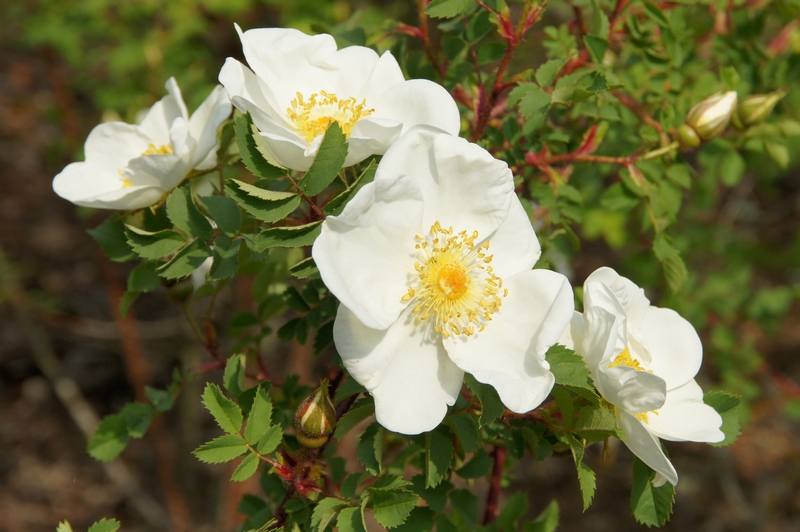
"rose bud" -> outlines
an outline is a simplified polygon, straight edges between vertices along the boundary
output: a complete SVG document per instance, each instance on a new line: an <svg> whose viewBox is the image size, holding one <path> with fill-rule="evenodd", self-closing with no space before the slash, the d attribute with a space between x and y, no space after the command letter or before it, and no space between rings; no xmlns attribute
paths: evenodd
<svg viewBox="0 0 800 532"><path fill-rule="evenodd" d="M318 448L325 444L333 431L336 419L334 407L328 392L329 384L327 380L323 380L318 388L300 403L295 414L296 437L303 446L309 448Z"/></svg>
<svg viewBox="0 0 800 532"><path fill-rule="evenodd" d="M729 123L737 105L737 95L735 91L728 91L730 92L716 94L704 100L695 106L687 113L686 124L693 128L699 137L703 140L710 140L722 133Z"/></svg>

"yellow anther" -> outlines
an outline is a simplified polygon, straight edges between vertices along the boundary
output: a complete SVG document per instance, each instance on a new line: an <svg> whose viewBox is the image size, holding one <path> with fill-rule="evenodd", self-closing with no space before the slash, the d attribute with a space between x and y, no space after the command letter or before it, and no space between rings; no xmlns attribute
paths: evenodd
<svg viewBox="0 0 800 532"><path fill-rule="evenodd" d="M144 156L162 154L173 154L174 151L171 145L162 145L157 147L154 143L149 143L147 149L140 155Z"/></svg>
<svg viewBox="0 0 800 532"><path fill-rule="evenodd" d="M320 94L314 93L306 101L300 92L296 92L296 98L292 100L287 111L289 117L302 137L309 143L319 135L324 134L330 124L334 122L338 123L347 138L349 137L355 124L361 119L373 113L374 109L366 109L366 100L362 100L360 104L354 97L339 99L336 94L320 91Z"/></svg>

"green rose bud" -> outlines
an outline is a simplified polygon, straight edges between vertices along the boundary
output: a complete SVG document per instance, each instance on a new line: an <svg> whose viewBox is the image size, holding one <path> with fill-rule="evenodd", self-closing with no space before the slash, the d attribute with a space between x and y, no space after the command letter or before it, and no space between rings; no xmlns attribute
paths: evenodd
<svg viewBox="0 0 800 532"><path fill-rule="evenodd" d="M739 104L737 111L738 116L744 126L751 126L763 122L771 113L777 104L787 93L786 91L777 91L772 93L759 95L753 95L746 98Z"/></svg>
<svg viewBox="0 0 800 532"><path fill-rule="evenodd" d="M737 95L735 91L728 91L730 92L716 94L704 100L692 108L687 115L686 124L692 128L702 140L710 140L718 136L727 126L736 108L737 102Z"/></svg>
<svg viewBox="0 0 800 532"><path fill-rule="evenodd" d="M301 444L308 448L318 448L325 444L333 431L336 419L334 407L328 392L329 382L323 379L318 388L300 403L295 414L296 437Z"/></svg>
<svg viewBox="0 0 800 532"><path fill-rule="evenodd" d="M702 140L691 126L683 123L677 130L678 141L682 144L681 145L687 148L695 148L699 146Z"/></svg>

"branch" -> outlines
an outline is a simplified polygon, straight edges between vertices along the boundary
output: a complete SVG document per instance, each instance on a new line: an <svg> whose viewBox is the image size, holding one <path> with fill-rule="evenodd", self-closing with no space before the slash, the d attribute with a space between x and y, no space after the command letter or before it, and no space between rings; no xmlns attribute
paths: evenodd
<svg viewBox="0 0 800 532"><path fill-rule="evenodd" d="M492 452L493 463L494 462L484 517L483 524L487 525L493 522L497 518L499 511L498 505L501 488L501 481L507 449L501 446L496 446Z"/></svg>

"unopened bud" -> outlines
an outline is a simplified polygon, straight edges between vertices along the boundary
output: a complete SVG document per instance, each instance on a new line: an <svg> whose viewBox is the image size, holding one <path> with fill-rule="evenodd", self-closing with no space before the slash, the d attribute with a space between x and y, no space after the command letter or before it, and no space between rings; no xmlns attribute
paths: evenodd
<svg viewBox="0 0 800 532"><path fill-rule="evenodd" d="M739 104L737 111L738 116L744 126L751 126L763 122L771 113L777 104L787 93L786 91L777 91L772 93L759 95L753 95L746 98Z"/></svg>
<svg viewBox="0 0 800 532"><path fill-rule="evenodd" d="M325 444L333 431L336 418L333 404L328 393L329 384L327 380L323 380L318 388L299 404L295 414L296 437L301 444L308 448L318 448Z"/></svg>
<svg viewBox="0 0 800 532"><path fill-rule="evenodd" d="M677 137L682 146L689 148L695 148L699 146L702 140L691 126L683 123L677 130Z"/></svg>
<svg viewBox="0 0 800 532"><path fill-rule="evenodd" d="M692 127L699 137L703 140L711 140L720 134L727 126L736 108L738 96L734 90L729 92L716 94L704 100L692 108L687 115L686 124Z"/></svg>

